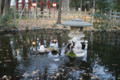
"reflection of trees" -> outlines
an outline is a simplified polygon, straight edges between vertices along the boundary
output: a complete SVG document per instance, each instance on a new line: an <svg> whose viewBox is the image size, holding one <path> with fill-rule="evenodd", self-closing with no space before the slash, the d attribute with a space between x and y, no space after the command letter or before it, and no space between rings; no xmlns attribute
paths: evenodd
<svg viewBox="0 0 120 80"><path fill-rule="evenodd" d="M50 43L50 36L51 34L49 32L46 38L47 38L46 41L47 39L46 46L47 47L48 47Z"/></svg>
<svg viewBox="0 0 120 80"><path fill-rule="evenodd" d="M104 32L100 33L102 32L94 32L93 36L94 34L93 38L96 43L99 43L110 44L118 46L120 46L120 38L119 33L107 32L109 33ZM86 36L91 36L88 34L90 33L86 34ZM89 38L89 40L90 40L90 39Z"/></svg>
<svg viewBox="0 0 120 80"><path fill-rule="evenodd" d="M98 44L94 44L93 47L93 49L95 53L92 54L97 55L99 56L94 56L94 58L98 58L99 57L98 63L101 65L106 66L108 69L109 67L109 70L113 72L117 78L117 75L118 77L120 73L118 74L118 73L120 70L119 65L120 67L119 59L120 61L120 56L119 52L120 52L119 48L114 46L108 45Z"/></svg>
<svg viewBox="0 0 120 80"><path fill-rule="evenodd" d="M7 45L7 49L8 49L7 56L9 56L10 57L10 59L13 59L12 51L10 46L10 38L7 38L5 44ZM9 53L8 53L9 52Z"/></svg>
<svg viewBox="0 0 120 80"><path fill-rule="evenodd" d="M14 75L14 70L16 66L16 61L14 61L13 57L14 59L14 57L12 53L12 49L10 41L11 41L10 37L7 36L7 38L4 34L3 36L0 36L1 39L0 40L1 43L0 44L1 45L0 48L1 49L3 50L1 51L0 52L0 61L2 61L2 63L0 63L0 72L1 72L0 76L2 76L9 73L9 74ZM14 63L13 64L13 62L14 62Z"/></svg>
<svg viewBox="0 0 120 80"><path fill-rule="evenodd" d="M36 45L34 46L37 50L38 44L38 43L46 45L46 47L49 47L50 43L50 42L53 38L57 39L58 43L59 43L59 47L61 48L63 43L66 42L67 42L68 38L66 33L45 32L38 32L34 33L22 33L15 35L14 35L10 37L7 36L7 37L0 36L0 49L1 47L3 51L0 50L0 62L1 60L3 61L7 59L9 59L13 61L9 64L8 62L7 64L9 67L4 68L3 64L1 68L1 63L0 66L0 70L2 67L2 70L7 69L5 70L9 70L5 72L5 71L1 71L6 73L8 72L9 73L13 73L16 68L16 65L21 64L23 60L24 60L33 54L30 53L30 48L32 48L33 47L32 42L35 41L36 43ZM47 40L46 41L46 42L43 41ZM10 70L9 68L10 66ZM47 73L46 71L45 73Z"/></svg>
<svg viewBox="0 0 120 80"><path fill-rule="evenodd" d="M61 48L61 37L59 32L57 35L58 45L58 47Z"/></svg>
<svg viewBox="0 0 120 80"><path fill-rule="evenodd" d="M40 38L41 42L41 45L44 45L43 33L41 33L41 40Z"/></svg>
<svg viewBox="0 0 120 80"><path fill-rule="evenodd" d="M117 33L100 33L98 32L97 34L97 32L93 34L93 40L94 38L93 42L94 41L92 46L92 50L89 49L91 49L90 40L89 38L89 41L88 56L88 60L89 58L88 62L90 60L91 65L95 65L97 63L103 66L105 66L105 68L108 68L111 73L112 71L113 75L114 73L116 77L118 77L120 73L120 62L119 64L120 57L120 53L119 55L120 50L118 46L119 46L120 42L119 43L120 38ZM86 37L90 38L89 35L90 37L89 33L85 35L88 36ZM89 53L91 53L90 55L90 59L89 57ZM114 44L117 43L119 44Z"/></svg>
<svg viewBox="0 0 120 80"><path fill-rule="evenodd" d="M93 46L93 49L95 53L93 54L98 55L99 58L103 59L103 62L106 64L113 64L111 63L116 64L114 63L120 64L119 62L116 62L120 59L119 56L120 56L119 51L120 51L118 47L113 46L109 45L99 44L95 43Z"/></svg>
<svg viewBox="0 0 120 80"><path fill-rule="evenodd" d="M3 51L2 56L4 56L8 59L13 59L11 46L10 45L10 38L8 37L2 37L1 42L3 43L1 45L3 46L1 46Z"/></svg>
<svg viewBox="0 0 120 80"><path fill-rule="evenodd" d="M26 37L29 35L23 35L25 34L22 35L23 39L23 43L22 41L23 45L22 43L23 48L22 46L23 51L23 55L25 59L27 57L27 53L28 47L27 49L27 44Z"/></svg>

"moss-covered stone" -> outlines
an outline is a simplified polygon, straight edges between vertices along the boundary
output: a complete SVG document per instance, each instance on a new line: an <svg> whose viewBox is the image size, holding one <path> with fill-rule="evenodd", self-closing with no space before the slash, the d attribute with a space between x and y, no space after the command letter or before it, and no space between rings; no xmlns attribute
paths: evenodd
<svg viewBox="0 0 120 80"><path fill-rule="evenodd" d="M76 54L72 51L68 52L67 51L66 55L72 58L75 58L76 56Z"/></svg>

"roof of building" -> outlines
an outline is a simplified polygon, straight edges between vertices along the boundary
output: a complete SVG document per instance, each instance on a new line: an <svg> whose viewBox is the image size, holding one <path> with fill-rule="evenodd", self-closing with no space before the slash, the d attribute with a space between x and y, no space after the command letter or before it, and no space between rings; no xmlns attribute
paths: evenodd
<svg viewBox="0 0 120 80"><path fill-rule="evenodd" d="M67 26L76 27L82 27L93 26L91 23L83 21L83 20L78 19L74 19L74 20L67 21L62 23L63 26Z"/></svg>

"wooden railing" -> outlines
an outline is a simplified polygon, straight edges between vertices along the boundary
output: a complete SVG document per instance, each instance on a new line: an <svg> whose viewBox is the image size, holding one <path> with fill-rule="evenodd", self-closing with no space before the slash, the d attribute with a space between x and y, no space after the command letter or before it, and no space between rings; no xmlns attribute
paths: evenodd
<svg viewBox="0 0 120 80"><path fill-rule="evenodd" d="M17 12L20 17L21 12L22 14L22 18L26 17L31 18L47 18L45 19L49 18L47 19L52 18L50 19L54 18L53 19L57 17L57 13L56 13L55 17L53 13L49 13L49 11L24 11L23 14L20 10L18 11Z"/></svg>
<svg viewBox="0 0 120 80"><path fill-rule="evenodd" d="M116 21L120 22L120 12L110 12L110 18L112 21Z"/></svg>
<svg viewBox="0 0 120 80"><path fill-rule="evenodd" d="M38 10L36 11L25 11L22 13L22 17L36 18L40 18L49 19L57 19L58 13L56 10L55 14L54 16L54 11L50 11L52 12L50 14L49 11L42 11ZM62 20L66 20L77 19L81 19L88 22L91 22L92 16L90 12L70 12L68 13L63 13L61 14ZM21 11L17 11L18 14L21 14Z"/></svg>

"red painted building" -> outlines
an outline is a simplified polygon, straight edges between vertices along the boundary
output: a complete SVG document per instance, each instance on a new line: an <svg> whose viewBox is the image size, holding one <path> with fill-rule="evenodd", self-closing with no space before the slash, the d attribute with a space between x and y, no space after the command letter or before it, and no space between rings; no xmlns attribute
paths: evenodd
<svg viewBox="0 0 120 80"><path fill-rule="evenodd" d="M28 0L28 3L27 0L22 0L20 3L19 0L16 0L16 6L17 10L19 10L19 6L21 3L22 11L27 3L28 5L28 9L31 10L32 4L33 2L36 2L36 6L37 5L40 5L41 9L42 12L43 10L45 5L49 5L48 6L50 12L51 4L51 0L50 0L47 2L43 1L45 0L40 0L40 2L37 2L36 1L38 0Z"/></svg>

